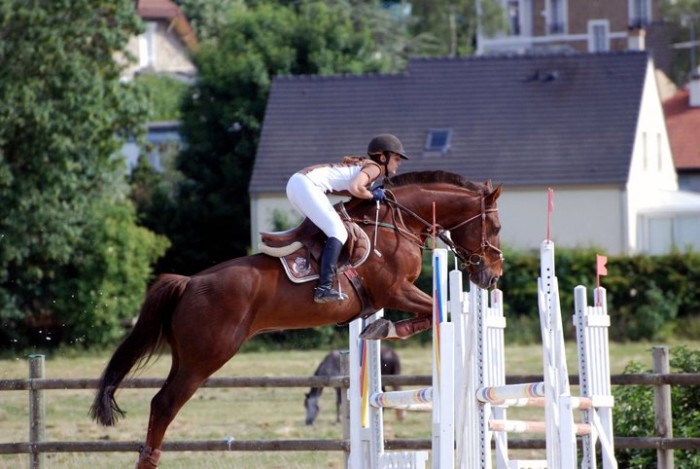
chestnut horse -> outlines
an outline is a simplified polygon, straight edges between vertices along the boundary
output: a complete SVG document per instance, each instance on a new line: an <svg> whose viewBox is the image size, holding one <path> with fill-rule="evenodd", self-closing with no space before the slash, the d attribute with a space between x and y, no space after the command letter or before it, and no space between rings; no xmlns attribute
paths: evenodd
<svg viewBox="0 0 700 469"><path fill-rule="evenodd" d="M163 341L169 343L172 359L171 369L165 383L152 400L145 445L140 451L136 469L157 468L165 432L177 413L203 383L237 353L241 346L253 336L269 331L315 327L336 323L346 323L360 315L362 301L353 292L348 279L340 275L343 290L351 294L347 301L322 304L313 302L313 283L295 284L288 279L278 259L263 253L227 261L190 277L171 274L162 274L148 291L135 326L117 349L103 372L91 411L92 418L106 426L114 425L123 412L115 401L114 393L131 369L152 355ZM367 260L356 268L373 309L390 308L415 313L415 317L392 323L387 320L374 322L372 329L363 331L363 337L369 339L404 339L431 327L432 298L412 284L421 272L423 251L429 238L437 236L452 249L473 282L484 289L493 286L502 273L502 254L499 248L499 222L496 202L502 188L470 182L455 174L436 171L409 173L386 179L387 200L378 207L374 202L354 199L348 203L347 212L374 241L374 249Z"/></svg>

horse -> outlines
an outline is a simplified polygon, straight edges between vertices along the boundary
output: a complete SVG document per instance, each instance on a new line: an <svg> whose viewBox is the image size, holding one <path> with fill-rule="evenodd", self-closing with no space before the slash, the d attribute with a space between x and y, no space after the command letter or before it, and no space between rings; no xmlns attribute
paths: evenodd
<svg viewBox="0 0 700 469"><path fill-rule="evenodd" d="M381 371L382 375L399 375L401 372L400 358L394 349L383 343L380 350L380 355ZM337 376L341 375L340 350L334 350L325 355L315 371L313 376ZM323 387L312 387L305 395L304 402L304 406L306 410L306 415L305 422L307 426L313 425L320 411L320 407L319 400L323 391ZM336 394L336 423L340 423L341 387L335 388ZM397 420L403 420L404 412L397 408ZM394 386L394 390L400 390L400 386Z"/></svg>
<svg viewBox="0 0 700 469"><path fill-rule="evenodd" d="M132 368L136 370L167 342L171 355L171 367L164 384L152 399L145 443L140 449L136 469L151 469L157 467L166 430L182 407L205 381L235 355L246 341L259 334L271 331L317 327L330 324L345 324L358 317L387 307L416 315L396 322L385 319L375 321L361 333L361 338L403 340L431 327L432 297L413 285L422 268L422 252L439 238L452 250L471 281L483 288L491 288L501 275L503 258L500 247L497 201L503 186L472 182L454 173L429 171L408 173L384 179L387 199L381 203L353 198L344 205L346 216L374 240L373 251L351 276L338 275L338 285L350 294L346 301L321 304L313 302L313 282L296 284L289 279L277 258L260 253L226 261L191 276L161 274L148 290L135 325L116 349L102 373L90 412L91 417L100 424L111 427L125 414L115 400L115 392ZM364 294L354 293L352 279L360 282Z"/></svg>

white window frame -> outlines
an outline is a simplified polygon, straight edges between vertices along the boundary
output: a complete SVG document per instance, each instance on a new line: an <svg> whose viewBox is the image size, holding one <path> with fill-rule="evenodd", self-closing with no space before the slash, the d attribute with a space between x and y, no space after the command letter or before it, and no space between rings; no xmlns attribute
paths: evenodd
<svg viewBox="0 0 700 469"><path fill-rule="evenodd" d="M157 22L145 22L146 29L144 33L139 36L139 66L142 68L155 67L156 61L156 48L155 46L157 30Z"/></svg>
<svg viewBox="0 0 700 469"><path fill-rule="evenodd" d="M506 17L506 21L508 25L507 36L512 37L523 37L524 35L523 21L524 7L522 0L504 0L504 8ZM518 13L517 22L518 33L516 34L511 30L511 26L510 15L509 9L510 3L517 3L517 9Z"/></svg>
<svg viewBox="0 0 700 469"><path fill-rule="evenodd" d="M559 14L556 18L554 14L553 4L555 0L546 0L546 18L547 22L546 27L546 35L568 34L568 4L567 0L556 0L559 6ZM562 23L562 31L555 33L550 33L550 26L555 23Z"/></svg>
<svg viewBox="0 0 700 469"><path fill-rule="evenodd" d="M632 26L636 20L641 21L645 25L650 25L653 19L652 2L651 0L628 0L628 11L629 25ZM645 4L646 16L644 17L641 16L641 12L637 11L636 5L637 5L639 1Z"/></svg>
<svg viewBox="0 0 700 469"><path fill-rule="evenodd" d="M696 226L700 225L700 214L692 213L668 213L640 214L638 219L639 223L639 251L647 254L656 255L666 254L672 249L676 249L682 252L686 252L690 248L697 251L700 247L700 243L695 235Z"/></svg>
<svg viewBox="0 0 700 469"><path fill-rule="evenodd" d="M610 51L610 22L606 19L600 19L596 20L588 20L588 53L605 52ZM604 36L603 40L604 44L603 49L596 48L597 43L596 38L596 32L601 26L604 32Z"/></svg>

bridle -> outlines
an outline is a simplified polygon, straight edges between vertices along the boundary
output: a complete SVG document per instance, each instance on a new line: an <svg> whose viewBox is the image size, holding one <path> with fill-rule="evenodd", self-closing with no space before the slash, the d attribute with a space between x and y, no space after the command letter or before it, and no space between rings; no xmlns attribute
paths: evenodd
<svg viewBox="0 0 700 469"><path fill-rule="evenodd" d="M499 256L499 260L503 261L503 254L501 250L489 242L486 235L486 218L487 214L497 212L498 208L491 208L487 209L485 206L485 197L482 193L480 197L480 213L460 222L449 228L445 228L439 225L435 225L435 235L448 246L448 247L462 263L461 267L462 269L473 266L482 270L487 268L486 259L486 254L487 250L495 251ZM452 241L450 233L457 229L464 227L473 221L481 218L481 235L480 252L474 252L457 245ZM423 218L415 212L399 203L394 195L391 191L386 191L393 196L385 198L388 205L392 205L400 211L408 214L417 220L427 228L426 232L428 235L432 234L433 224Z"/></svg>

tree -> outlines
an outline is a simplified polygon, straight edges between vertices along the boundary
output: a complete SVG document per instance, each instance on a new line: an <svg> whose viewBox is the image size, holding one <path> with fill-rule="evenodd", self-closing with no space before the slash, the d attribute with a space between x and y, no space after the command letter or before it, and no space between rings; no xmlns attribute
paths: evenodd
<svg viewBox="0 0 700 469"><path fill-rule="evenodd" d="M112 54L125 48L128 38L139 31L140 23L131 0L0 0L0 97L0 232L0 346L27 344L31 331L41 331L41 343L74 342L89 344L117 335L119 319L134 315L145 288L150 263L165 249L166 241L136 226L134 210L127 198L124 162L115 156L124 136L137 134L147 105L136 88L119 82L120 68Z"/></svg>
<svg viewBox="0 0 700 469"><path fill-rule="evenodd" d="M417 0L412 2L412 16L416 19L411 29L414 35L428 34L434 37L436 46L432 51L430 55L468 56L475 52L477 31L480 26L486 33L491 34L506 27L502 9L494 0Z"/></svg>
<svg viewBox="0 0 700 469"><path fill-rule="evenodd" d="M166 233L174 245L159 266L159 270L191 273L227 259L245 254L249 246L249 207L248 186L270 86L274 76L282 74L317 74L383 72L393 70L392 58L379 53L365 8L355 8L346 1L317 1L308 0L287 4L259 2L252 6L237 5L229 15L229 21L216 40L203 42L195 59L200 76L184 105L182 132L187 145L179 157L178 168L186 179L178 186L176 199L177 211L171 219Z"/></svg>
<svg viewBox="0 0 700 469"><path fill-rule="evenodd" d="M691 68L698 67L700 59L700 0L664 0L662 7L663 14L670 27L671 42L677 44L678 47L673 49L673 63L670 77L677 84L681 86L685 85L689 79L689 74L693 72Z"/></svg>
<svg viewBox="0 0 700 469"><path fill-rule="evenodd" d="M220 31L225 27L228 14L234 6L243 4L245 0L175 0L192 26L196 35L200 41L214 39L219 36Z"/></svg>

